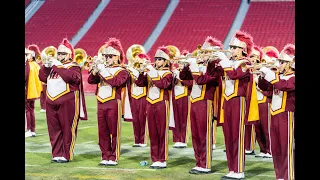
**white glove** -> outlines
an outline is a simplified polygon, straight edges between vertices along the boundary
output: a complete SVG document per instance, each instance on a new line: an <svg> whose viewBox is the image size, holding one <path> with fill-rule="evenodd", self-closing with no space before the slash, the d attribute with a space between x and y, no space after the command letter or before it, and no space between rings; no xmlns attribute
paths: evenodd
<svg viewBox="0 0 320 180"><path fill-rule="evenodd" d="M103 75L101 76L105 78L111 76L110 71L109 73L109 68L106 68L104 64L99 64L98 63L97 68L100 72L99 71L100 75Z"/></svg>
<svg viewBox="0 0 320 180"><path fill-rule="evenodd" d="M62 65L62 63L56 59L52 59L51 62L52 65L50 66L56 65L54 66L58 66ZM49 62L50 62L50 61L49 60Z"/></svg>
<svg viewBox="0 0 320 180"><path fill-rule="evenodd" d="M192 62L189 67L192 73L193 72L199 72L200 71L198 65L196 63Z"/></svg>
<svg viewBox="0 0 320 180"><path fill-rule="evenodd" d="M47 62L43 64L46 68L48 68L52 67L52 61L47 61Z"/></svg>
<svg viewBox="0 0 320 180"><path fill-rule="evenodd" d="M174 77L180 80L179 76L180 72L178 69L174 69L176 70L173 70Z"/></svg>
<svg viewBox="0 0 320 180"><path fill-rule="evenodd" d="M98 73L99 69L98 70L97 66L92 66L92 69L94 73Z"/></svg>
<svg viewBox="0 0 320 180"><path fill-rule="evenodd" d="M230 60L226 59L222 60L219 62L219 65L223 68L228 68L232 67L231 64L232 64Z"/></svg>
<svg viewBox="0 0 320 180"><path fill-rule="evenodd" d="M103 64L97 64L97 68L100 72L102 69L105 69L105 65Z"/></svg>
<svg viewBox="0 0 320 180"><path fill-rule="evenodd" d="M150 70L154 69L153 65L150 64L145 67Z"/></svg>
<svg viewBox="0 0 320 180"><path fill-rule="evenodd" d="M139 75L139 71L135 69L132 67L128 68L128 70L130 70L136 79L137 79Z"/></svg>
<svg viewBox="0 0 320 180"><path fill-rule="evenodd" d="M217 51L212 54L212 55L217 57L222 60L229 60L227 56L222 52L218 51Z"/></svg>
<svg viewBox="0 0 320 180"><path fill-rule="evenodd" d="M147 72L147 73L150 78L157 78L158 76L158 71L151 65L147 65L146 68L150 70Z"/></svg>
<svg viewBox="0 0 320 180"><path fill-rule="evenodd" d="M270 70L271 72L271 70L265 67L262 67L262 69L261 67L259 71L265 74L267 74Z"/></svg>

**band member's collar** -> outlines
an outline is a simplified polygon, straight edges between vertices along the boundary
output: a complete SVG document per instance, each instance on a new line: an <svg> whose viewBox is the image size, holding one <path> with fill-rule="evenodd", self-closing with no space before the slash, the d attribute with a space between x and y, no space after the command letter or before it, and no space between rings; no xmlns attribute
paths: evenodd
<svg viewBox="0 0 320 180"><path fill-rule="evenodd" d="M65 61L60 63L64 64L63 65L71 63L73 63L69 60Z"/></svg>
<svg viewBox="0 0 320 180"><path fill-rule="evenodd" d="M293 72L288 72L290 73L285 73L282 75L287 76L295 73Z"/></svg>
<svg viewBox="0 0 320 180"><path fill-rule="evenodd" d="M119 64L114 64L110 67L121 67L121 65Z"/></svg>
<svg viewBox="0 0 320 180"><path fill-rule="evenodd" d="M162 67L157 70L169 70L169 68L167 67Z"/></svg>

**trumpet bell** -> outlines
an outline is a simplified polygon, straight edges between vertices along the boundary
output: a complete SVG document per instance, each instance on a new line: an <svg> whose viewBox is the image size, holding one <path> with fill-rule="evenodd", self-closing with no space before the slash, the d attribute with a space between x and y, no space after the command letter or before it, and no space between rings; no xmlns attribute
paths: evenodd
<svg viewBox="0 0 320 180"><path fill-rule="evenodd" d="M195 57L200 55L201 53L202 45L200 44L198 44L196 49L193 51L192 51L191 55Z"/></svg>
<svg viewBox="0 0 320 180"><path fill-rule="evenodd" d="M44 48L41 53L41 57L42 63L46 63L47 59L48 61L50 57L51 59L51 57L56 59L57 57L57 48L56 48L53 46L49 46L45 48Z"/></svg>
<svg viewBox="0 0 320 180"><path fill-rule="evenodd" d="M181 55L180 51L176 46L172 45L168 45L166 46L167 48L170 52L169 56L171 60L172 59L176 57L179 57Z"/></svg>
<svg viewBox="0 0 320 180"><path fill-rule="evenodd" d="M137 44L135 44L131 45L127 50L126 53L126 57L128 60L129 65L131 63L135 64L136 59L137 55L139 55L141 53L146 53L146 52L145 48L141 45Z"/></svg>
<svg viewBox="0 0 320 180"><path fill-rule="evenodd" d="M85 61L87 60L87 54L85 50L81 48L76 48L74 51L75 54L74 63L75 61L78 65L83 66Z"/></svg>

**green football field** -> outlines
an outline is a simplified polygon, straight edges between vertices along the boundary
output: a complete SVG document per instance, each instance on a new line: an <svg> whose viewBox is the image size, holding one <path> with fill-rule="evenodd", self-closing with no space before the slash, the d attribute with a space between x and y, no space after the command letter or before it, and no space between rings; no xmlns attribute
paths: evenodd
<svg viewBox="0 0 320 180"><path fill-rule="evenodd" d="M188 171L195 166L195 161L190 135L188 142L188 148L180 149L173 148L172 136L172 132L169 130L169 158L167 162L167 168L158 170L148 168L151 163L149 141L147 147L132 148L134 141L132 123L122 121L122 130L121 139L122 137L120 159L117 166L113 167L107 166L102 167L97 165L101 160L101 155L98 143L98 134L96 112L96 101L95 96L86 96L86 102L89 119L86 121L79 121L78 132L74 153L74 160L68 163L51 163L51 148L46 124L45 113L40 113L40 104L38 99L35 104L36 128L37 137L30 137L25 139L25 179L40 180L44 179L47 180L96 180L101 179L120 180L125 180L129 179L136 180L153 180L172 179L176 180L195 179L219 179L224 175L228 173L226 156L223 150L225 149L222 128L218 127L216 136L216 148L213 152L212 167L213 173L204 175L197 175L189 174ZM247 155L246 160L245 175L246 179L257 180L276 179L273 166L272 159L262 159ZM148 161L149 165L145 166L139 166L139 162L144 160ZM259 152L259 147L256 142L255 151L257 155Z"/></svg>

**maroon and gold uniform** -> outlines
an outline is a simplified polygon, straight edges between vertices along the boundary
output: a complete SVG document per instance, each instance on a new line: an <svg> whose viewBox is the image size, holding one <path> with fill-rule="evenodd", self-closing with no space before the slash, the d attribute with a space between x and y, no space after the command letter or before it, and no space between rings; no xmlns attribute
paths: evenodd
<svg viewBox="0 0 320 180"><path fill-rule="evenodd" d="M226 152L227 156L229 173L224 177L239 178L244 178L245 160L245 150L244 146L245 130L245 125L249 125L259 120L258 107L256 92L256 85L253 79L253 77L248 70L243 68L251 62L245 58L251 53L253 46L252 36L242 31L237 31L230 41L231 59L227 58L226 55L221 52L213 53L221 59L219 63L224 70L224 74L222 84L221 108L220 111L219 124L223 124L223 131L225 139Z"/></svg>
<svg viewBox="0 0 320 180"><path fill-rule="evenodd" d="M179 143L181 144L175 144L174 147L186 147L187 143L188 135L187 137L188 127L188 123L190 123L190 121L188 121L188 117L190 102L190 95L193 83L193 81L191 80L184 80L180 79L179 75L181 71L176 69L174 72L174 74L172 96L173 110L174 112L175 126L172 130L173 136L173 142Z"/></svg>
<svg viewBox="0 0 320 180"><path fill-rule="evenodd" d="M102 160L107 160L118 161L120 156L121 133L121 117L122 119L121 92L122 88L126 86L126 82L128 79L128 75L127 71L118 65L114 65L108 69L111 76L105 77L98 72L95 76L91 73L89 74L88 81L89 84L97 84L96 94L97 102L98 128L99 142L99 146L102 153Z"/></svg>
<svg viewBox="0 0 320 180"><path fill-rule="evenodd" d="M122 89L126 87L127 82L129 78L128 72L122 67L119 65L123 62L124 54L119 40L114 38L110 38L104 46L103 52L102 56L105 56L107 61L113 61L113 57L119 57L119 59L115 59L116 63L112 62L111 67L107 67L103 64L97 68L100 70L96 73L90 72L88 79L88 84L97 84L96 94L97 102L97 106L99 146L101 151L101 158L102 160L99 165L116 165L120 158L121 132L122 104L121 98L122 94Z"/></svg>
<svg viewBox="0 0 320 180"><path fill-rule="evenodd" d="M207 173L211 172L212 150L212 146L214 142L213 137L213 102L214 98L215 88L218 82L220 75L217 70L215 61L213 61L197 64L196 65L195 59L192 59L190 65L185 67L180 74L180 78L186 80L193 79L193 84L192 89L190 95L190 101L191 103L189 112L189 116L191 124L192 141L196 162L196 166L188 172L194 174L203 173ZM202 47L206 50L221 49L222 45L220 41L208 35Z"/></svg>
<svg viewBox="0 0 320 180"><path fill-rule="evenodd" d="M147 86L148 88L146 99L147 103L146 111L150 142L150 147L151 159L153 163L149 168L163 168L167 167L166 162L168 159L168 136L170 116L170 106L172 106L170 103L170 92L172 88L172 83L173 77L172 73L168 67L153 67L150 65L146 66L149 70L146 74L140 73L135 83L141 87ZM158 61L163 61L166 63L169 61L168 50L164 47L159 47L156 52L155 57Z"/></svg>
<svg viewBox="0 0 320 180"><path fill-rule="evenodd" d="M53 162L67 162L74 159L74 148L76 139L79 120L87 120L87 115L85 103L85 99L83 89L81 69L80 66L72 62L73 57L74 55L72 46L67 39L63 39L62 43L58 46L58 57L59 61L56 59L52 60L53 65L44 65L40 70L39 77L42 82L47 83L46 97L46 115L48 130L52 151ZM65 57L61 59L62 56L70 56L70 59Z"/></svg>
<svg viewBox="0 0 320 180"><path fill-rule="evenodd" d="M132 115L133 118L132 121L134 136L134 143L133 147L145 147L147 144L148 130L146 112L147 101L146 99L147 91L147 87L145 86L141 87L136 84L135 81L138 77L138 75L135 76L133 72L131 70L130 73L130 96ZM150 59L148 55L141 53L137 55L137 60L142 62L143 61L150 61Z"/></svg>
<svg viewBox="0 0 320 180"><path fill-rule="evenodd" d="M36 62L35 57L40 55L40 53L39 49L37 45L29 45L25 50L25 101L26 123L26 130L25 137L37 136L36 135L36 122L35 118L34 109L35 99L39 99L42 89L41 82L38 77L39 73L40 67Z"/></svg>
<svg viewBox="0 0 320 180"><path fill-rule="evenodd" d="M264 90L268 88L269 86L273 86L273 92L270 111L271 115L271 146L273 162L277 179L294 180L294 126L295 98L295 75L294 71L295 67L294 60L295 46L292 44L287 44L281 52L278 59L280 63L280 71L284 71L284 73L279 75L278 73L264 67L259 70L264 73L264 78L261 78L259 82L259 87Z"/></svg>
<svg viewBox="0 0 320 180"><path fill-rule="evenodd" d="M135 81L133 76L132 73L130 77L132 81L131 86L131 95L130 93L131 99L131 107L133 119L132 121L134 134L134 144L139 146L143 146L148 143L147 142L147 132L146 119L147 121L146 114L146 108L147 102L146 98L147 92L147 87L140 87L133 81Z"/></svg>
<svg viewBox="0 0 320 180"><path fill-rule="evenodd" d="M258 143L260 148L260 153L255 157L272 158L271 147L270 131L271 123L271 115L270 110L273 91L272 87L271 86L267 89L262 91L259 87L258 83L259 75L255 74L254 73L254 78L257 84L257 98L259 106L259 113L260 121L257 121L259 122L255 124L255 127L256 139ZM270 49L262 55L261 62L266 63L274 62L278 58L279 52L275 49L276 51Z"/></svg>

